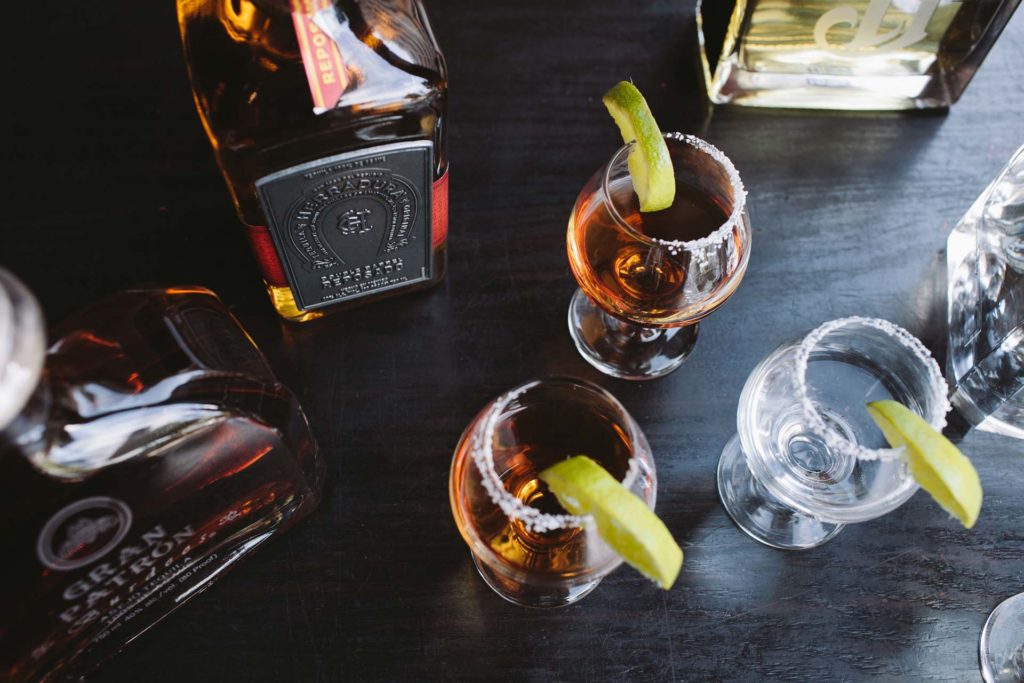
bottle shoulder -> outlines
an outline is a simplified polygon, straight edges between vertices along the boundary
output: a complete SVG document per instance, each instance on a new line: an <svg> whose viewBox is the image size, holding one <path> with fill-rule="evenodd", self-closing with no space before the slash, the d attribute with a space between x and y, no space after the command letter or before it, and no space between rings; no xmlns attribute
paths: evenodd
<svg viewBox="0 0 1024 683"><path fill-rule="evenodd" d="M283 431L296 419L305 422L297 403L289 391L278 383L260 351L215 295L201 287L123 291L84 309L58 326L48 354L44 380L49 397L44 444L30 452L31 461L41 470L78 479L117 463L174 449L188 439L242 416Z"/></svg>
<svg viewBox="0 0 1024 683"><path fill-rule="evenodd" d="M310 14L289 12L287 3L220 2L179 2L179 19L197 103L211 134L221 139L221 144L236 145L284 132L291 136L344 125L346 121L398 113L443 100L447 87L444 61L418 2L336 2ZM329 65L327 73L318 72L319 65Z"/></svg>

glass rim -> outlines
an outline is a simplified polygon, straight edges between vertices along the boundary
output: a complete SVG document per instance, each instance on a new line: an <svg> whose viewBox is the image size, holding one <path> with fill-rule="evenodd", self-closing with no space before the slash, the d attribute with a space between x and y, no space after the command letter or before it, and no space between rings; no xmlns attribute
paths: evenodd
<svg viewBox="0 0 1024 683"><path fill-rule="evenodd" d="M522 502L506 489L495 468L492 445L499 418L510 402L543 384L562 383L575 386L598 395L628 418L626 426L632 443L637 443L638 427L624 407L614 396L602 388L587 381L564 377L551 377L527 381L500 395L492 401L479 429L475 430L471 440L470 456L481 478L484 488L494 504L499 507L506 516L522 523L531 532L541 532L584 527L593 522L591 516L546 513ZM628 489L632 486L639 474L639 461L631 455L626 473L620 483Z"/></svg>
<svg viewBox="0 0 1024 683"><path fill-rule="evenodd" d="M950 409L945 380L935 359L919 339L903 328L884 319L854 316L829 321L818 326L805 336L798 347L795 359L797 393L803 416L811 426L811 430L824 439L829 447L849 454L860 460L892 460L902 456L906 447L871 449L851 441L836 430L828 426L809 395L806 374L811 353L823 338L835 331L850 326L862 325L881 331L910 351L926 367L931 402L936 408L934 415L924 417L931 427L940 432L946 425L946 415Z"/></svg>
<svg viewBox="0 0 1024 683"><path fill-rule="evenodd" d="M628 154L636 143L632 141L619 148L606 164L603 171L601 185L612 217L620 227L633 237L643 242L663 246L676 251L680 250L693 251L704 249L722 242L738 227L742 227L744 214L746 207L746 191L738 171L728 157L719 149L710 143L694 135L677 132L664 132L663 137L668 140L686 144L705 154L718 164L727 174L733 194L733 204L731 213L723 223L711 233L703 237L691 240L666 240L649 236L639 232L622 216L609 190L610 186L611 170L624 155Z"/></svg>

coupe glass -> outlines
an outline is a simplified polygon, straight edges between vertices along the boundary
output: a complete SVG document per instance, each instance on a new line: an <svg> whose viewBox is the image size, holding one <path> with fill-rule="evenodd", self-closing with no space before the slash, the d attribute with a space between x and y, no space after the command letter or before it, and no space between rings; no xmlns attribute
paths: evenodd
<svg viewBox="0 0 1024 683"><path fill-rule="evenodd" d="M724 303L739 285L749 260L751 232L742 182L732 163L721 151L695 136L669 132L665 137L674 168L677 190L674 206L659 212L641 213L626 161L634 143L622 147L587 182L578 197L568 224L567 245L570 265L579 286L569 307L568 326L579 351L590 364L608 375L641 381L662 376L681 366L697 340L697 323Z"/></svg>
<svg viewBox="0 0 1024 683"><path fill-rule="evenodd" d="M592 591L604 577L620 565L622 559L599 538L592 518L568 515L537 475L547 467L570 456L585 454L594 459L653 509L656 495L656 471L647 441L632 418L615 398L597 386L569 379L547 379L525 383L490 401L467 428L456 449L450 471L449 492L453 516L483 580L502 597L516 604L532 607L555 607L570 604Z"/></svg>
<svg viewBox="0 0 1024 683"><path fill-rule="evenodd" d="M949 347L947 375L954 388L951 401L956 411L975 428L1024 440L1024 149L1023 145L956 225L947 242L948 304L948 335Z"/></svg>
<svg viewBox="0 0 1024 683"><path fill-rule="evenodd" d="M826 322L799 340L784 344L765 357L750 375L741 394L737 418L738 434L725 446L718 468L718 491L726 510L743 531L762 543L781 549L811 548L830 540L848 523L866 521L888 513L909 499L918 488L908 469L902 449L891 449L865 408L865 403L886 399L897 400L924 418L935 429L942 430L949 407L945 383L938 366L922 343L902 328L885 320L855 317Z"/></svg>
<svg viewBox="0 0 1024 683"><path fill-rule="evenodd" d="M991 614L984 625L980 642L980 657L983 676L986 683L1018 683L1024 680L1024 592L1002 601Z"/></svg>

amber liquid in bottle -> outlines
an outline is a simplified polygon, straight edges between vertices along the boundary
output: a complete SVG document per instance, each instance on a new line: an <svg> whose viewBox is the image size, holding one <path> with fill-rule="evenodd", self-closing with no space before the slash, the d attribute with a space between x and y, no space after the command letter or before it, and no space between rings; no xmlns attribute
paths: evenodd
<svg viewBox="0 0 1024 683"><path fill-rule="evenodd" d="M447 238L446 69L419 2L335 0L178 0L179 21L197 107L240 218L246 226L270 297L277 311L288 320L303 321L385 296L431 287L444 277ZM306 179L271 199L257 189L260 181L302 166L310 167L295 176L318 176L319 180ZM374 153L405 144L416 147L410 154L427 169L423 176L397 171L391 158ZM377 194L360 194L356 187L361 180L381 189ZM399 191L407 194L396 206L390 199ZM326 161L344 156L343 164Z"/></svg>
<svg viewBox="0 0 1024 683"><path fill-rule="evenodd" d="M319 501L324 465L296 398L274 378L259 351L218 300L206 289L126 291L89 307L54 330L42 380L21 415L0 434L0 534L5 539L4 580L0 586L0 681L66 680L90 670L206 586L234 562L311 511Z"/></svg>

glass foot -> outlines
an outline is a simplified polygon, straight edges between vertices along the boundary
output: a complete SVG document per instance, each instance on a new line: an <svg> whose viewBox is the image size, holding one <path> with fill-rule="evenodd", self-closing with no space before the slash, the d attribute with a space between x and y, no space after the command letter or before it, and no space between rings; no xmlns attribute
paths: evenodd
<svg viewBox="0 0 1024 683"><path fill-rule="evenodd" d="M789 550L814 548L830 540L842 530L844 525L825 522L792 509L771 495L769 491L756 480L747 466L738 435L734 435L723 449L717 472L718 492L725 509L734 521L743 531L756 540L772 547Z"/></svg>
<svg viewBox="0 0 1024 683"><path fill-rule="evenodd" d="M698 326L694 324L685 327L655 328L622 321L606 313L577 288L570 305L568 315L569 330L577 348L584 359L603 373L620 378L634 380L645 380L664 376L681 366L692 350L697 340Z"/></svg>
<svg viewBox="0 0 1024 683"><path fill-rule="evenodd" d="M567 606L581 599L593 591L601 582L601 577L587 583L576 585L569 585L554 583L550 585L541 585L536 582L517 581L494 570L472 553L472 558L478 572L488 586L504 599L519 606L535 608L551 608Z"/></svg>
<svg viewBox="0 0 1024 683"><path fill-rule="evenodd" d="M980 641L979 654L983 678L988 683L1018 683L1024 680L1024 592L1005 600L994 609L983 627Z"/></svg>

